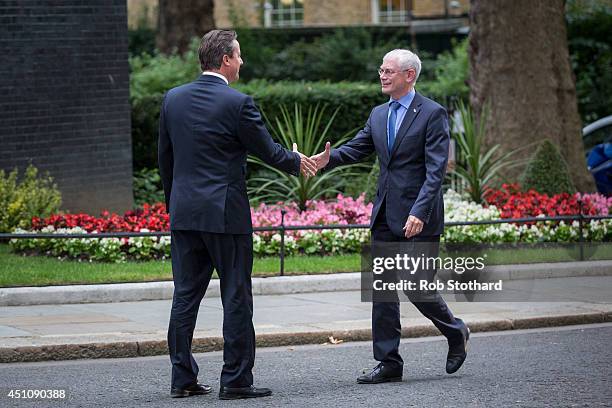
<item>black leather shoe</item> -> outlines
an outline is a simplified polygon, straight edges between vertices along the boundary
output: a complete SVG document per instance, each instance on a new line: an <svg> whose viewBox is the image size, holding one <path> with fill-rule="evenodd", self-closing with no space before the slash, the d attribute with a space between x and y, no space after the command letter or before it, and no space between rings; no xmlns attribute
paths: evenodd
<svg viewBox="0 0 612 408"><path fill-rule="evenodd" d="M380 363L373 369L369 373L365 373L357 378L357 383L362 384L375 384L387 382L397 382L402 381L403 368L390 368Z"/></svg>
<svg viewBox="0 0 612 408"><path fill-rule="evenodd" d="M188 397L194 395L204 395L212 392L212 387L208 385L204 385L199 383L197 383L184 389L178 388L171 388L171 398L179 398Z"/></svg>
<svg viewBox="0 0 612 408"><path fill-rule="evenodd" d="M272 391L267 388L257 388L252 385L248 387L227 387L221 386L219 393L219 399L224 400L233 400L238 399L253 398L264 397L272 395Z"/></svg>
<svg viewBox="0 0 612 408"><path fill-rule="evenodd" d="M467 350L470 331L466 325L464 335L462 343L453 346L449 346L449 351L447 356L446 367L446 372L449 374L455 373L461 367L465 360L467 356Z"/></svg>

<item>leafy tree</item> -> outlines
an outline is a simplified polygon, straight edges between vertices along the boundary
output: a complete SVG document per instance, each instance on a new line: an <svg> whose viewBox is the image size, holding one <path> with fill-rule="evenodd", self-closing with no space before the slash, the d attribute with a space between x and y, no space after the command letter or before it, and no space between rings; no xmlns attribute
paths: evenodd
<svg viewBox="0 0 612 408"><path fill-rule="evenodd" d="M171 53L177 51L180 53L186 52L193 37L201 38L207 32L215 28L214 15L214 0L184 0L180 1L168 0L159 0L158 8L159 12L158 17L158 34L156 40L157 48L164 53Z"/></svg>
<svg viewBox="0 0 612 408"><path fill-rule="evenodd" d="M582 125L578 111L575 84L570 63L565 16L565 0L530 1L526 0L472 0L470 4L470 103L476 114L480 116L486 102L490 107L493 120L487 122L487 145L500 145L501 152L508 152L539 140L544 137L552 140L560 149L569 166L573 182L581 191L593 191L595 187L593 179L587 168L581 134ZM507 169L509 176L518 178L522 169Z"/></svg>

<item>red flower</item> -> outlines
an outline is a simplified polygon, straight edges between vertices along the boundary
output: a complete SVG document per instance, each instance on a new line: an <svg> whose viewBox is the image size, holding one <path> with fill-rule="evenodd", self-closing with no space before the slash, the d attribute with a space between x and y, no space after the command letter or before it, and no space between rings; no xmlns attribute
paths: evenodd
<svg viewBox="0 0 612 408"><path fill-rule="evenodd" d="M518 184L504 184L500 190L488 190L484 197L487 205L493 205L500 209L502 218L536 217L540 215L549 216L586 214L593 215L598 211L593 207L588 199L581 202L578 199L578 194L563 193L554 195L550 197L546 194L541 194L534 190L530 190L526 192L521 192Z"/></svg>
<svg viewBox="0 0 612 408"><path fill-rule="evenodd" d="M89 232L95 231L102 232L138 232L142 229L147 229L151 231L169 231L169 217L165 210L165 206L162 202L151 205L145 204L142 209L127 211L123 216L105 211L102 212L99 218L86 214L69 214L63 215L55 214L45 219L41 219L36 217L32 218L32 228L37 231L46 226L51 225L55 228L69 228L80 227Z"/></svg>

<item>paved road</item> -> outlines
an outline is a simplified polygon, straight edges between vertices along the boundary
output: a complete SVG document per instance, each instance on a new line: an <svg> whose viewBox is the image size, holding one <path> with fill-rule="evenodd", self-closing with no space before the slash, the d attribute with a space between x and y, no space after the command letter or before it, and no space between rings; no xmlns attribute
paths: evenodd
<svg viewBox="0 0 612 408"><path fill-rule="evenodd" d="M445 375L443 367L447 344L440 337L404 340L400 348L405 361L404 382L378 385L357 385L354 380L362 367L372 364L370 343L356 343L265 349L258 350L255 376L257 385L270 386L276 392L273 397L248 401L219 401L215 394L172 401L168 396L170 366L166 357L13 364L0 365L1 407L74 407L202 407L255 407L284 406L301 407L328 406L333 408L362 406L407 407L531 407L612 406L612 347L612 324L521 331L473 334L470 344L470 353L465 366L454 376ZM70 397L63 401L13 400L5 397L9 389L65 389ZM216 352L196 356L201 368L200 381L216 384L223 356Z"/></svg>

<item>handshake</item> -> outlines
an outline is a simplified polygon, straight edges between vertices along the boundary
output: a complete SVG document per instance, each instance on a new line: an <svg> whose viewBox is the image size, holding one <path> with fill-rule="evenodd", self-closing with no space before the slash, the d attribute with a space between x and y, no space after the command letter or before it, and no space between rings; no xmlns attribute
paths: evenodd
<svg viewBox="0 0 612 408"><path fill-rule="evenodd" d="M315 176L317 172L323 168L329 163L331 147L330 142L326 142L325 149L324 151L318 154L309 157L297 151L297 143L293 143L293 151L298 153L301 159L300 164L300 171L303 176L307 178Z"/></svg>

